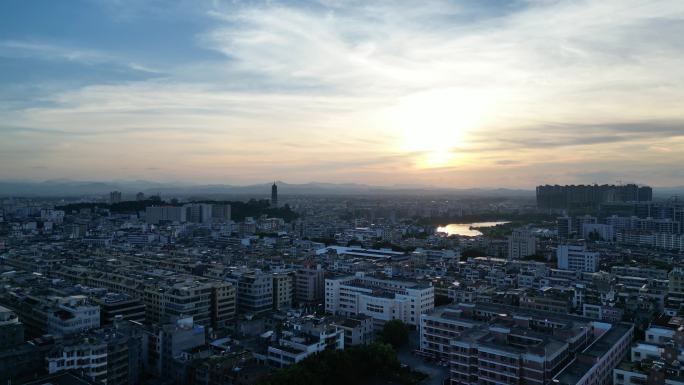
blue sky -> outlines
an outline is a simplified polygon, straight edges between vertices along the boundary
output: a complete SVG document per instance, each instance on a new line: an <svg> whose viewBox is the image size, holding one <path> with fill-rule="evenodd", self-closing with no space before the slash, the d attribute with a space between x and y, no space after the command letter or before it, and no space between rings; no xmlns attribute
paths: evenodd
<svg viewBox="0 0 684 385"><path fill-rule="evenodd" d="M414 183L447 186L488 186L529 187L539 183L565 183L630 181L660 185L684 185L684 70L684 2L676 0L527 1L282 1L140 1L132 0L32 1L5 0L0 7L0 178L41 180L59 177L90 180L135 179L241 184L277 179L293 182L358 182L384 185Z"/></svg>

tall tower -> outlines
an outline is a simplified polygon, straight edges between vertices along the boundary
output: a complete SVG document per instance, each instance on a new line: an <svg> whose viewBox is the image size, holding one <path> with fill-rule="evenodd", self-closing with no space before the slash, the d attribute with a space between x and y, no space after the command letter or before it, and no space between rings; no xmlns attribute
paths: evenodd
<svg viewBox="0 0 684 385"><path fill-rule="evenodd" d="M274 180L274 182L271 189L271 202L270 202L272 207L278 207L278 197L277 186L275 182Z"/></svg>

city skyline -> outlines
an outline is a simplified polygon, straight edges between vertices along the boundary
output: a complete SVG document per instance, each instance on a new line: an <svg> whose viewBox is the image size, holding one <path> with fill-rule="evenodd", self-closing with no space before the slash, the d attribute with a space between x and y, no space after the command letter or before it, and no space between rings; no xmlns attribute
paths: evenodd
<svg viewBox="0 0 684 385"><path fill-rule="evenodd" d="M591 2L547 1L477 1L379 2L298 1L253 3L212 1L149 2L88 0L76 3L7 1L0 6L0 133L0 180L143 180L213 184L249 185L279 178L290 183L327 182L386 186L411 184L444 187L503 187L531 189L540 184L637 182L654 186L679 186L684 178L683 72L684 3L676 1L613 1Z"/></svg>

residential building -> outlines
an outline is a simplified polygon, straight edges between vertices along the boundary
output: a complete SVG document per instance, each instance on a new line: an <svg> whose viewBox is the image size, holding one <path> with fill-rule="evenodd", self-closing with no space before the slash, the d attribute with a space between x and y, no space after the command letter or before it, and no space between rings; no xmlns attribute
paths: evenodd
<svg viewBox="0 0 684 385"><path fill-rule="evenodd" d="M175 359L181 356L181 352L205 345L205 329L202 325L195 323L191 317L173 320L172 322L160 325L156 325L145 333L143 341L143 359L146 365L146 370L157 376L161 376L165 373L173 373Z"/></svg>
<svg viewBox="0 0 684 385"><path fill-rule="evenodd" d="M112 292L109 292L102 296L93 296L92 302L100 307L100 322L102 326L111 325L115 319L128 320L143 323L145 322L145 307L140 299L124 294Z"/></svg>
<svg viewBox="0 0 684 385"><path fill-rule="evenodd" d="M437 309L433 313L421 315L420 336L420 353L449 363L450 383L454 385L487 384L547 384L574 356L576 352L587 346L592 337L592 322L578 317L554 314L502 305L476 304L461 304Z"/></svg>
<svg viewBox="0 0 684 385"><path fill-rule="evenodd" d="M364 314L373 317L376 329L380 327L387 321L397 319L407 324L417 326L420 322L420 315L431 311L434 307L434 289L431 285L412 281L388 280L371 277L359 272L352 276L329 278L325 280L325 307L328 312L347 316L359 314Z"/></svg>
<svg viewBox="0 0 684 385"><path fill-rule="evenodd" d="M346 317L342 316L336 316L332 322L344 332L344 345L349 346L365 344L369 344L373 342L375 333L373 325L373 318L370 316L362 314Z"/></svg>
<svg viewBox="0 0 684 385"><path fill-rule="evenodd" d="M298 322L291 325L286 325L287 329L283 331L275 344L269 344L265 355L268 363L273 366L281 368L287 366L297 363L314 354L330 349L343 350L345 346L344 331L335 325L328 323L324 320L309 319L302 322Z"/></svg>
<svg viewBox="0 0 684 385"><path fill-rule="evenodd" d="M48 313L47 322L47 332L52 335L65 336L100 327L100 310L99 306L91 304L87 297L82 295L64 297L54 297L55 307Z"/></svg>
<svg viewBox="0 0 684 385"><path fill-rule="evenodd" d="M599 268L599 252L588 252L585 245L558 245L556 253L557 261L557 265L559 269L587 272L596 272Z"/></svg>
<svg viewBox="0 0 684 385"><path fill-rule="evenodd" d="M157 225L163 223L181 223L186 222L186 210L178 206L150 206L145 209L145 217L146 223Z"/></svg>
<svg viewBox="0 0 684 385"><path fill-rule="evenodd" d="M250 271L236 271L231 274L231 278L237 287L237 304L239 312L256 314L270 311L273 307L273 279L271 274L265 273L258 269Z"/></svg>
<svg viewBox="0 0 684 385"><path fill-rule="evenodd" d="M306 266L296 269L295 274L295 282L294 293L295 301L299 304L318 304L323 302L325 287L324 269L319 264L316 267Z"/></svg>
<svg viewBox="0 0 684 385"><path fill-rule="evenodd" d="M623 358L629 354L634 331L634 324L620 323L611 325L609 329L603 333L585 349L577 355L575 359L553 378L553 383L560 385L611 385L613 377L613 369L617 367Z"/></svg>
<svg viewBox="0 0 684 385"><path fill-rule="evenodd" d="M120 203L122 200L122 193L119 191L111 191L110 194L109 202L112 204Z"/></svg>
<svg viewBox="0 0 684 385"><path fill-rule="evenodd" d="M19 318L16 313L6 307L0 306L0 350L18 345L24 342L24 332L23 325L19 320Z"/></svg>
<svg viewBox="0 0 684 385"><path fill-rule="evenodd" d="M276 273L272 275L273 281L273 308L277 310L289 309L292 305L293 293L293 281L294 275L291 273Z"/></svg>
<svg viewBox="0 0 684 385"><path fill-rule="evenodd" d="M534 255L536 252L536 236L527 228L513 230L512 234L508 238L508 260L520 259L527 256Z"/></svg>

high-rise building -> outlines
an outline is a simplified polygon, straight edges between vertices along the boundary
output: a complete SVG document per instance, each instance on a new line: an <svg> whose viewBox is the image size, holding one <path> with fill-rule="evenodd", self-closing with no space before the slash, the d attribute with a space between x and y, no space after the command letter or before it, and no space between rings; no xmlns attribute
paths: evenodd
<svg viewBox="0 0 684 385"><path fill-rule="evenodd" d="M148 224L159 224L163 222L174 222L181 223L186 221L187 214L187 210L183 207L173 206L151 206L146 208L145 215L145 219Z"/></svg>
<svg viewBox="0 0 684 385"><path fill-rule="evenodd" d="M212 204L212 219L219 222L226 222L231 220L231 206L228 204Z"/></svg>
<svg viewBox="0 0 684 385"><path fill-rule="evenodd" d="M116 203L120 203L122 198L122 193L119 191L113 191L111 192L110 193L110 200L109 198L110 203L114 204Z"/></svg>
<svg viewBox="0 0 684 385"><path fill-rule="evenodd" d="M137 201L141 201L145 199L145 194L142 192L138 192L136 195L136 199Z"/></svg>
<svg viewBox="0 0 684 385"><path fill-rule="evenodd" d="M276 273L272 275L273 279L273 305L274 309L279 310L290 308L292 306L293 292L293 273Z"/></svg>
<svg viewBox="0 0 684 385"><path fill-rule="evenodd" d="M557 217L557 234L560 239L566 239L570 237L574 232L573 225L573 221L571 217L567 216Z"/></svg>
<svg viewBox="0 0 684 385"><path fill-rule="evenodd" d="M199 203L191 203L183 206L183 209L186 210L186 218L188 222L195 223L210 223L212 219L213 209L211 204Z"/></svg>
<svg viewBox="0 0 684 385"><path fill-rule="evenodd" d="M278 207L278 195L277 186L275 182L274 182L271 188L271 202L270 202L272 207Z"/></svg>
<svg viewBox="0 0 684 385"><path fill-rule="evenodd" d="M652 198L652 189L648 186L637 186L636 184L616 185L552 185L537 186L536 190L537 206L541 209L596 209L600 204L612 202L639 202L650 201Z"/></svg>
<svg viewBox="0 0 684 385"><path fill-rule="evenodd" d="M296 270L295 275L295 299L298 304L317 304L323 302L324 290L324 274L325 272L320 265L313 267L308 267L306 266Z"/></svg>

